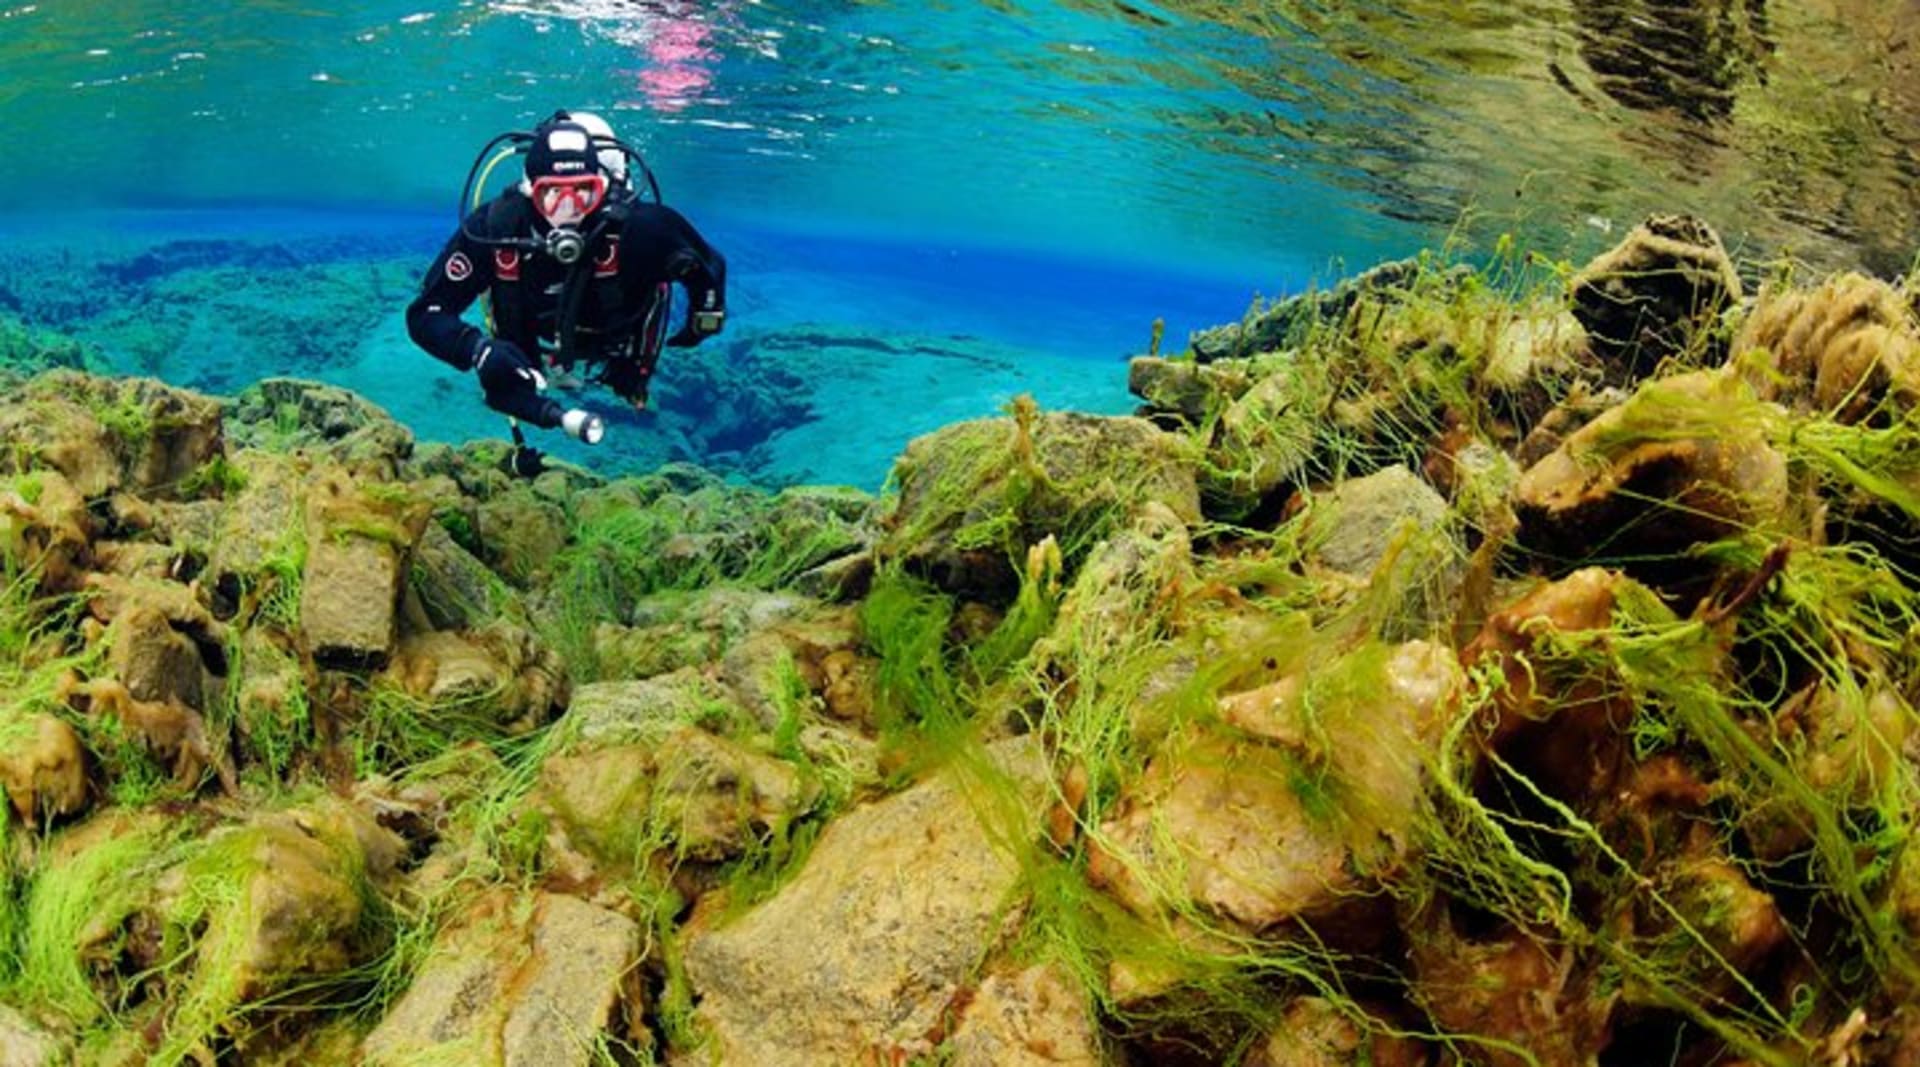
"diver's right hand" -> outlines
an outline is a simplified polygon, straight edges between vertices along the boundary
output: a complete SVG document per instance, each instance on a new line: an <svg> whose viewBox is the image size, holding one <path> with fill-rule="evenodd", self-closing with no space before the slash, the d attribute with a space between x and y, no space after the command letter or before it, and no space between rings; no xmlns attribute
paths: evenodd
<svg viewBox="0 0 1920 1067"><path fill-rule="evenodd" d="M534 364L518 346L507 340L492 339L482 342L476 353L474 367L484 391L490 395L518 392L531 387L534 391L544 390L546 382Z"/></svg>

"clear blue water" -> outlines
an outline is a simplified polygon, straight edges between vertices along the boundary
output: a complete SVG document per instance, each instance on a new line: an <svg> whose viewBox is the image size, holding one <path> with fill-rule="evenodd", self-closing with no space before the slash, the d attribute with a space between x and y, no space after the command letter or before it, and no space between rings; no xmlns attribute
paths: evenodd
<svg viewBox="0 0 1920 1067"><path fill-rule="evenodd" d="M495 0L201 5L0 0L0 94L11 148L0 174L0 257L110 254L111 248L205 234L328 244L331 256L428 257L451 227L460 180L485 139L566 106L598 109L645 151L668 197L730 254L738 336L805 323L1003 345L1035 363L1042 402L1125 410L1123 355L1143 350L1156 317L1176 346L1189 330L1238 318L1255 295L1274 296L1434 244L1513 230L1554 257L1590 255L1652 209L1700 211L1742 252L1891 268L1910 261L1920 227L1920 24L1910 3L1579 0L1407 4L1100 0L709 0ZM427 437L494 432L485 415L409 410L408 376L439 373L394 334L398 305L369 332L359 373L324 372L376 393ZM875 444L822 476L876 485L902 436L901 397L887 411L823 409ZM1010 384L976 379L974 401L940 411L992 413ZM298 371L298 352L262 352L261 373Z"/></svg>

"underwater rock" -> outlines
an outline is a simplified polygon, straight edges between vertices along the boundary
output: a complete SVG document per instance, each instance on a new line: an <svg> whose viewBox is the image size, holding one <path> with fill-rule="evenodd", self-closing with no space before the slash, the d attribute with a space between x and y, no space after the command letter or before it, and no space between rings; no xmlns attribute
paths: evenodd
<svg viewBox="0 0 1920 1067"><path fill-rule="evenodd" d="M1531 467L1555 451L1573 434L1603 413L1626 402L1632 394L1618 387L1590 388L1577 382L1566 396L1532 426L1516 448L1514 458L1522 470Z"/></svg>
<svg viewBox="0 0 1920 1067"><path fill-rule="evenodd" d="M1383 263L1351 278L1341 280L1331 290L1311 292L1285 300L1240 322L1195 332L1189 342L1196 361L1202 363L1275 351L1303 340L1306 332L1315 325L1332 324L1345 317L1362 298L1392 300L1396 292L1409 288L1431 275L1433 268L1417 258ZM1456 266L1437 279L1442 290L1463 280L1471 271Z"/></svg>
<svg viewBox="0 0 1920 1067"><path fill-rule="evenodd" d="M208 556L203 578L227 618L240 611L242 598L267 592L261 584L290 580L293 567L305 546L302 504L312 473L308 464L294 458L250 449L238 453L230 463L241 485L224 496L219 512L219 525Z"/></svg>
<svg viewBox="0 0 1920 1067"><path fill-rule="evenodd" d="M1813 291L1793 289L1763 292L1734 339L1734 353L1740 357L1760 348L1768 358L1764 366L1747 369L1748 378L1763 397L1797 407L1811 407L1843 423L1857 423L1891 400L1895 419L1920 403L1920 324L1900 296L1887 283L1852 273L1828 279Z"/></svg>
<svg viewBox="0 0 1920 1067"><path fill-rule="evenodd" d="M696 862L715 863L735 859L812 807L818 787L803 783L794 767L698 729L682 727L651 746L617 745L549 757L540 768L539 802L553 813L554 828L565 835L561 845L584 850L617 877L626 877L658 853Z"/></svg>
<svg viewBox="0 0 1920 1067"><path fill-rule="evenodd" d="M298 656L274 638L266 627L253 627L242 631L237 654L232 660L226 684L239 751L249 763L264 765L279 771L298 754L298 750L310 744L312 727L307 699L306 682Z"/></svg>
<svg viewBox="0 0 1920 1067"><path fill-rule="evenodd" d="M1031 653L1036 665L1050 660L1074 663L1076 671L1111 662L1137 646L1142 634L1154 631L1153 610L1179 590L1197 588L1188 523L1167 506L1154 502L1141 507L1130 525L1094 548L1061 599L1052 629L1035 643Z"/></svg>
<svg viewBox="0 0 1920 1067"><path fill-rule="evenodd" d="M132 696L125 685L113 678L99 678L81 682L69 675L63 682L56 696L74 710L99 721L112 720L121 736L171 770L172 782L177 788L189 791L197 789L209 771L216 772L225 791L230 794L237 792L237 779L224 750L209 733L202 713L174 697L146 701Z"/></svg>
<svg viewBox="0 0 1920 1067"><path fill-rule="evenodd" d="M1632 700L1615 678L1552 653L1552 642L1610 628L1620 596L1634 583L1622 575L1599 568L1587 568L1534 590L1490 617L1483 629L1461 653L1461 662L1470 670L1488 660L1496 665L1506 680L1492 701L1493 717L1485 743L1521 774L1555 797L1578 804L1613 796L1629 767L1629 742L1624 730L1633 718Z"/></svg>
<svg viewBox="0 0 1920 1067"><path fill-rule="evenodd" d="M236 1025L232 1018L247 1004L285 993L283 1004L298 1003L301 992L366 961L377 947L366 919L373 887L390 880L402 851L399 840L349 804L328 797L299 808L259 815L246 823L217 830L160 878L150 908L162 923L184 931L199 931L191 969L173 993L206 1011L206 1017L176 1026L168 1041L184 1046L212 1036L215 1027Z"/></svg>
<svg viewBox="0 0 1920 1067"><path fill-rule="evenodd" d="M684 964L698 1004L696 1019L711 1033L712 1045L702 1053L724 1063L836 1067L878 1054L885 1063L931 1051L934 1030L1004 925L1006 897L1021 876L1015 850L1036 837L1046 774L1044 758L1036 741L1026 737L989 748L993 769L967 772L964 760L934 779L842 815L826 827L801 871L773 897L720 927L695 922L685 933ZM993 791L994 802L973 804L967 798L983 788ZM1008 825L983 825L981 817L1009 819Z"/></svg>
<svg viewBox="0 0 1920 1067"><path fill-rule="evenodd" d="M1222 414L1208 453L1211 461L1205 469L1204 489L1209 511L1234 519L1255 510L1272 491L1296 478L1309 463L1316 444L1316 424L1324 412L1321 398L1311 395L1308 385L1295 375L1277 372L1261 379L1229 405Z"/></svg>
<svg viewBox="0 0 1920 1067"><path fill-rule="evenodd" d="M1508 930L1486 939L1468 939L1454 931L1444 908L1408 923L1412 930L1413 997L1444 1034L1459 1035L1471 1050L1472 1061L1492 1067L1567 1067L1594 1063L1611 1041L1612 993L1598 987L1604 979L1577 965L1572 948L1524 931Z"/></svg>
<svg viewBox="0 0 1920 1067"><path fill-rule="evenodd" d="M1513 496L1521 543L1560 567L1596 552L1631 562L1637 576L1656 582L1663 578L1697 581L1706 568L1685 556L1689 548L1744 531L1777 529L1785 519L1788 492L1786 460L1766 437L1769 410L1738 377L1725 371L1700 371L1645 384L1625 403L1596 417L1523 474Z"/></svg>
<svg viewBox="0 0 1920 1067"><path fill-rule="evenodd" d="M418 976L361 1045L360 1060L370 1067L428 1062L460 1063L469 1067L586 1067L594 1063L603 1038L621 1015L638 1020L641 1004L635 977L640 954L639 929L630 918L571 897L547 892L518 893L502 888L487 893L439 933ZM646 1046L643 1033L622 1032L614 1036Z"/></svg>
<svg viewBox="0 0 1920 1067"><path fill-rule="evenodd" d="M45 592L71 591L79 583L93 537L94 522L80 493L62 474L51 470L32 470L0 486L0 560L37 576L38 587Z"/></svg>
<svg viewBox="0 0 1920 1067"><path fill-rule="evenodd" d="M394 478L414 450L413 433L377 406L351 391L318 382L289 378L267 378L248 386L231 402L226 415L227 431L236 445L271 452L302 452L371 477Z"/></svg>
<svg viewBox="0 0 1920 1067"><path fill-rule="evenodd" d="M86 807L88 784L85 749L72 728L56 716L37 712L0 726L0 782L15 814L28 826L41 824L42 820L73 814Z"/></svg>
<svg viewBox="0 0 1920 1067"><path fill-rule="evenodd" d="M120 379L59 370L30 380L19 405L11 406L11 417L0 415L0 439L29 450L41 463L61 471L90 499L123 488L149 499L177 499L196 486L194 476L225 453L219 401L149 379Z"/></svg>
<svg viewBox="0 0 1920 1067"><path fill-rule="evenodd" d="M1346 480L1314 498L1305 519L1309 564L1322 569L1329 584L1348 586L1346 596L1390 599L1392 617L1382 621L1381 636L1391 640L1422 636L1450 618L1463 573L1464 547L1447 525L1449 505L1428 483L1406 467L1395 465L1364 477Z"/></svg>
<svg viewBox="0 0 1920 1067"><path fill-rule="evenodd" d="M1089 862L1089 878L1143 917L1191 902L1253 934L1295 921L1313 927L1317 939L1339 938L1354 906L1366 907L1372 890L1402 866L1415 842L1414 825L1434 744L1464 680L1452 653L1440 645L1415 641L1398 647L1368 646L1254 690L1222 697L1220 718L1246 734L1194 732L1151 756L1140 782L1121 793Z"/></svg>
<svg viewBox="0 0 1920 1067"><path fill-rule="evenodd" d="M1215 362L1136 355L1129 362L1128 387L1130 393L1145 402L1138 414L1156 420L1168 417L1189 425L1198 425L1242 396L1258 381L1266 377L1255 360L1225 359Z"/></svg>
<svg viewBox="0 0 1920 1067"><path fill-rule="evenodd" d="M754 721L728 688L699 669L687 668L639 681L605 681L581 685L573 692L564 722L571 738L584 745L602 745L620 743L655 745L684 724L745 725Z"/></svg>
<svg viewBox="0 0 1920 1067"><path fill-rule="evenodd" d="M1670 983L1703 998L1732 998L1749 989L1769 958L1790 941L1789 927L1773 897L1750 882L1739 861L1716 855L1683 855L1665 860L1648 873L1648 889L1624 909L1631 912L1614 926L1643 958L1663 961L1662 983ZM1651 1009L1671 1008L1671 987L1655 988L1629 977L1619 992L1623 1003Z"/></svg>
<svg viewBox="0 0 1920 1067"><path fill-rule="evenodd" d="M406 495L364 488L337 469L325 472L309 488L305 510L306 556L300 591L300 630L303 642L316 663L324 667L381 667L387 662L397 631L397 615L412 548L417 543L429 518L425 504Z"/></svg>
<svg viewBox="0 0 1920 1067"><path fill-rule="evenodd" d="M56 1067L73 1062L73 1050L69 1041L55 1032L38 1025L25 1013L10 1005L0 1003L0 1067Z"/></svg>
<svg viewBox="0 0 1920 1067"><path fill-rule="evenodd" d="M426 525L412 556L407 592L426 623L437 630L463 630L479 627L494 619L524 617L524 611L514 595L488 567L460 544L439 521Z"/></svg>
<svg viewBox="0 0 1920 1067"><path fill-rule="evenodd" d="M148 604L139 602L114 615L106 636L110 669L135 699L146 701L174 701L195 709L207 707L206 693L209 688L206 669L195 642L175 629L167 614Z"/></svg>
<svg viewBox="0 0 1920 1067"><path fill-rule="evenodd" d="M1703 220L1683 215L1653 215L1634 229L1618 246L1591 262L1568 283L1573 312L1586 331L1591 350L1609 367L1609 381L1616 385L1646 377L1665 358L1710 344L1703 330L1728 307L1739 302L1742 292L1741 282L1717 234ZM1718 362L1702 353L1702 366Z"/></svg>
<svg viewBox="0 0 1920 1067"><path fill-rule="evenodd" d="M950 592L989 602L1010 602L1019 587L1013 561L1051 534L1062 545L1070 568L1088 549L1127 523L1150 501L1162 504L1184 523L1198 522L1201 512L1192 456L1182 440L1141 419L1060 413L1041 414L1019 407L1017 416L958 423L912 441L894 467L899 493L877 552L882 565L892 562Z"/></svg>
<svg viewBox="0 0 1920 1067"><path fill-rule="evenodd" d="M719 678L729 685L763 729L773 730L788 716L799 716L826 687L824 663L832 655L852 652L861 644L857 615L851 610L799 611L798 606L786 619L766 625L729 648L719 663Z"/></svg>
<svg viewBox="0 0 1920 1067"><path fill-rule="evenodd" d="M496 574L523 589L535 584L567 541L568 523L561 507L536 495L532 489L523 485L517 485L503 494L483 499L479 504L476 536L480 557Z"/></svg>
<svg viewBox="0 0 1920 1067"><path fill-rule="evenodd" d="M1361 1063L1373 1067L1425 1067L1432 1058L1416 1041L1390 1032L1398 1028L1374 1019L1360 1005L1341 1006L1323 997L1305 996L1291 1000L1270 1032L1256 1044L1243 1063L1243 1067L1347 1067Z"/></svg>
<svg viewBox="0 0 1920 1067"><path fill-rule="evenodd" d="M1112 1061L1102 1051L1102 1037L1093 1020L1092 1002L1079 980L1059 964L1042 964L1016 969L1003 966L983 978L960 1014L949 1042L953 1067L1102 1067Z"/></svg>
<svg viewBox="0 0 1920 1067"><path fill-rule="evenodd" d="M85 499L101 498L120 487L122 480L115 435L81 405L65 397L48 394L43 386L29 396L0 407L0 451L17 473L56 472ZM44 379L35 379L28 389L38 387Z"/></svg>

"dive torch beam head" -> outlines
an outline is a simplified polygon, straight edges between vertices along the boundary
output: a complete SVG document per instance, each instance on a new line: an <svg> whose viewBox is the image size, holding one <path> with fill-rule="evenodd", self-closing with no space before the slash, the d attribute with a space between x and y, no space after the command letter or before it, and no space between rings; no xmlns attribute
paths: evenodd
<svg viewBox="0 0 1920 1067"><path fill-rule="evenodd" d="M598 416L582 409L571 409L564 413L561 420L562 427L568 435L588 445L597 445L602 440L605 430L604 421Z"/></svg>

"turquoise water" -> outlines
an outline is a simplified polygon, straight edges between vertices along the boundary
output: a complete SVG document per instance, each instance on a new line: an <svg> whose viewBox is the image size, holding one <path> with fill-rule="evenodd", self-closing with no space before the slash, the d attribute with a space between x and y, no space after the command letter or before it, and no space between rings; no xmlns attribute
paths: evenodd
<svg viewBox="0 0 1920 1067"><path fill-rule="evenodd" d="M1912 4L1531 0L1511 3L903 2L524 0L517 2L185 5L14 1L0 9L0 96L13 149L0 176L0 311L80 334L120 366L229 391L253 374L302 373L362 388L431 440L498 432L456 381L415 389L441 372L394 332L406 294L391 272L418 271L452 226L460 181L483 142L564 106L598 109L646 152L668 198L730 254L735 318L728 340L743 342L824 323L849 352L974 346L942 370L871 384L879 410L838 384L831 361L795 367L812 415L868 443L811 465L759 456L738 469L772 482L812 477L877 485L893 452L932 415L991 414L1013 391L1033 390L1044 405L1125 411L1123 356L1146 349L1155 318L1176 348L1189 330L1240 317L1249 303L1449 240L1482 243L1510 229L1556 258L1591 255L1653 209L1702 212L1739 252L1892 270L1910 261L1920 229L1920 81ZM69 300L48 289L87 289L86 271L183 238L221 244L192 263L222 300L246 275L214 277L221 254L273 276L224 335L176 329L181 348L155 355L122 319L212 299L167 272ZM363 329L351 352L303 350L298 330L246 329L281 305L301 323L326 318ZM299 284L299 270L363 260L390 272L367 293ZM673 409L662 426L631 426L629 462L657 459ZM261 243L292 249L291 265L260 254Z"/></svg>

